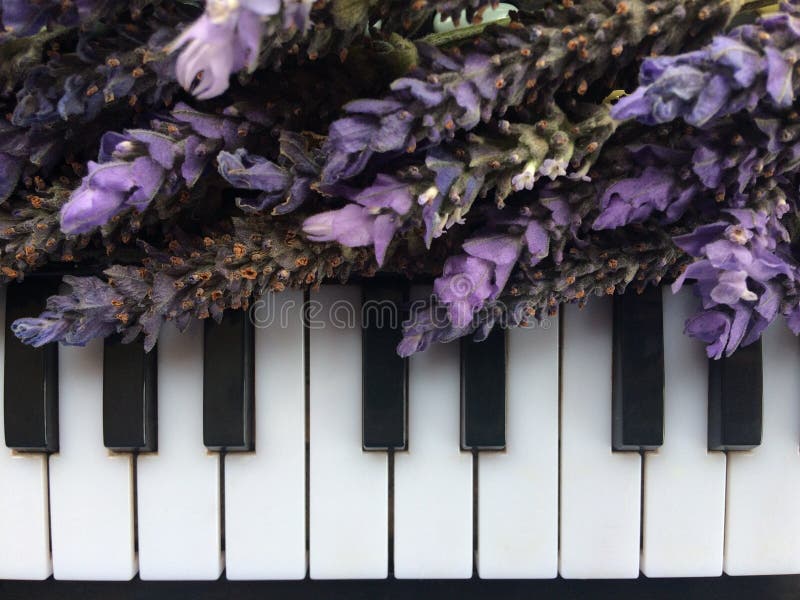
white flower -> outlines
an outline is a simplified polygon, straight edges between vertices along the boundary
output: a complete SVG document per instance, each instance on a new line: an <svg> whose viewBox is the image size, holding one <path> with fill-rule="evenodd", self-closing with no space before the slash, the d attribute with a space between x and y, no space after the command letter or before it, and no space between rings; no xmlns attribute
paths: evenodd
<svg viewBox="0 0 800 600"><path fill-rule="evenodd" d="M522 172L516 175L512 179L512 186L515 191L520 191L523 189L531 190L537 178L537 165L535 161L529 161L525 166Z"/></svg>
<svg viewBox="0 0 800 600"><path fill-rule="evenodd" d="M418 196L417 200L419 205L422 206L429 204L431 202L438 196L439 192L438 188L435 186L431 186Z"/></svg>
<svg viewBox="0 0 800 600"><path fill-rule="evenodd" d="M557 177L566 175L566 161L558 159L547 158L542 163L539 169L539 173L544 176L550 177L551 180L555 180Z"/></svg>

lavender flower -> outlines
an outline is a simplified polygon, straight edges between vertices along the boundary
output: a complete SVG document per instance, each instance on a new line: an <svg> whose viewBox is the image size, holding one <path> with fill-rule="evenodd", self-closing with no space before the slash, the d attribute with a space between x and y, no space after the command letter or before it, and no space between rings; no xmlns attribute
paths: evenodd
<svg viewBox="0 0 800 600"><path fill-rule="evenodd" d="M106 253L104 247L87 249L91 239L87 236L70 236L68 239L60 229L60 210L69 198L71 190L56 184L46 191L24 194L15 194L5 202L0 210L0 238L2 242L0 249L0 281L5 282L24 279L25 274L45 266L50 262L61 262L72 263L81 259L92 260L102 260Z"/></svg>
<svg viewBox="0 0 800 600"><path fill-rule="evenodd" d="M235 146L243 142L247 135L249 123L241 118L235 109L228 109L229 117L203 114L180 102L170 115L170 121L153 120L153 130L128 130L123 134L111 132L104 135L100 144L99 162L89 161L89 172L60 213L62 230L67 234L85 233L104 225L117 215L130 210L144 211L159 193L173 198L181 185L194 186L208 162L218 150L226 146Z"/></svg>
<svg viewBox="0 0 800 600"><path fill-rule="evenodd" d="M102 164L90 161L88 174L61 211L61 229L68 234L85 233L108 222L113 216L126 209L144 210L153 199L164 180L165 171L159 163L145 156L139 156L131 162L123 161L114 161Z"/></svg>
<svg viewBox="0 0 800 600"><path fill-rule="evenodd" d="M459 329L467 329L472 321L474 314L485 307L489 301L497 299L503 291L526 243L529 254L528 264L535 265L547 255L549 244L548 236L543 227L535 220L519 218L511 221L512 225L507 233L494 233L469 239L462 244L465 254L448 258L444 265L443 275L434 281L434 292L440 305L447 307L449 319L453 326Z"/></svg>
<svg viewBox="0 0 800 600"><path fill-rule="evenodd" d="M677 245L698 260L690 265L672 286L674 291L679 290L687 279L695 280L694 292L701 298L703 310L688 321L686 328L687 333L706 342L708 357L719 358L724 353L729 356L740 346L755 342L779 312L781 292L780 278L796 279L798 275L796 266L791 259L786 246L789 240L788 232L780 223L781 212L772 215L747 209L731 209L724 212L733 222L721 221L699 227L692 233L674 238ZM783 205L784 212L789 206Z"/></svg>
<svg viewBox="0 0 800 600"><path fill-rule="evenodd" d="M272 214L276 215L289 213L298 208L315 195L312 189L319 176L318 158L301 136L284 130L280 138L280 164L274 163L263 157L250 153L243 149L238 149L235 153L221 152L217 157L220 175L235 188L262 191L257 197L237 197L237 206L247 212L257 212L272 208Z"/></svg>
<svg viewBox="0 0 800 600"><path fill-rule="evenodd" d="M374 245L376 258L379 265L383 264L390 243L400 225L400 217L406 214L412 206L413 200L407 186L386 175L378 175L372 185L364 190L345 192L345 196L355 203L336 210L323 212L307 218L303 224L303 230L310 240L318 242L335 241L347 246L356 247Z"/></svg>
<svg viewBox="0 0 800 600"><path fill-rule="evenodd" d="M761 101L779 108L789 108L797 95L793 72L800 58L800 25L795 4L783 3L779 14L761 19L757 25L744 25L736 28L726 35L717 35L705 48L675 56L647 59L641 67L640 85L631 95L620 99L613 112L613 116L620 119L637 118L640 122L652 125L682 118L690 124L702 127L716 119L743 110L752 111Z"/></svg>
<svg viewBox="0 0 800 600"><path fill-rule="evenodd" d="M552 103L534 124L501 122L496 131L480 136L471 134L465 144L445 144L431 148L424 156L424 161L409 159L393 174L379 174L378 179L393 181L392 185L418 199L412 209L398 212L381 232L386 235L416 227L421 222L425 227L424 241L427 247L451 227L463 224L474 202L493 193L495 205L502 206L509 195L542 177L553 179L567 174L565 167L569 165L569 178L583 179L599 155L599 149L615 130L616 124L609 118L607 106L575 105L574 111L582 120L572 123L558 106ZM302 136L285 132L281 135L281 157L276 164L262 157L239 151L234 155L220 153L220 174L235 187L263 191L257 197L237 199L237 205L245 211L258 211L272 208L272 214L285 214L320 196L352 198L358 193L356 184L326 183L319 178L325 160L324 149L312 148ZM332 231L349 230L370 220L363 210L349 209L336 217L332 214L319 218L314 226L324 226L325 239L358 239L358 245L372 244L372 236L331 235ZM371 194L368 186L364 193Z"/></svg>
<svg viewBox="0 0 800 600"><path fill-rule="evenodd" d="M116 331L129 341L143 333L147 350L155 345L162 326L168 319L183 330L193 318L221 318L225 309L248 309L252 302L267 293L309 284L327 277L347 278L355 266L369 261L368 251L358 249L342 254L337 244L304 245L297 233L300 223L287 217L276 222L257 214L245 219L220 222L200 236L188 235L178 228L172 229L161 248L138 242L148 259L145 263L128 266L114 265L105 271L105 277L64 277L70 289L59 295L49 298L45 312L40 317L17 320L12 328L15 334L30 343L62 342L78 346Z"/></svg>
<svg viewBox="0 0 800 600"><path fill-rule="evenodd" d="M175 39L168 48L170 52L183 48L176 63L176 77L181 86L201 100L212 98L223 93L228 87L231 74L246 67L250 72L254 69L258 60L262 37L265 32L263 18L277 16L282 9L286 10L284 27L306 28L310 4L307 0L207 0L205 13Z"/></svg>
<svg viewBox="0 0 800 600"><path fill-rule="evenodd" d="M72 288L71 294L66 296L53 296L48 299L46 309L39 317L19 319L12 324L11 330L22 341L36 347L56 341L69 345L83 346L91 339L109 336L116 330L115 316L118 312L114 305L118 298L113 289L96 278L80 278L72 276L64 276L64 282ZM81 312L80 317L71 323L63 319L62 315L68 312Z"/></svg>

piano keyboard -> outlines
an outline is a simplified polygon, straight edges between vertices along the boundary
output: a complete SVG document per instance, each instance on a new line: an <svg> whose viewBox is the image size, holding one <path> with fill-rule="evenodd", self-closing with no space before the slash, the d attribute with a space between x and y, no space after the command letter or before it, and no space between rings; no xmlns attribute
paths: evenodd
<svg viewBox="0 0 800 600"><path fill-rule="evenodd" d="M275 295L250 314L227 314L222 323L193 324L183 335L168 325L154 354L145 355L141 346L97 341L84 348L25 348L10 335L7 324L19 315L36 313L49 290L42 284L11 285L1 303L0 355L4 365L4 409L0 415L0 579L127 580L137 575L143 580L235 580L431 578L634 578L799 573L800 561L800 344L781 323L769 329L761 342L710 366L701 345L682 334L683 322L695 306L690 295L657 290L641 296L595 299L583 310L567 305L559 316L535 327L494 332L487 341L441 344L405 361L394 356L398 322L362 327L362 303L379 298L420 298L429 290L325 285L306 303L297 291Z"/></svg>

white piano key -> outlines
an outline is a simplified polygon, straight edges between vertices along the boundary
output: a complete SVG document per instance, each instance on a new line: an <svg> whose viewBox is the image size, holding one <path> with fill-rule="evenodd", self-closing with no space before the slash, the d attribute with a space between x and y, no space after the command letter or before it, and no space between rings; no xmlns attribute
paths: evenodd
<svg viewBox="0 0 800 600"><path fill-rule="evenodd" d="M231 579L302 579L306 574L305 475L305 397L304 330L302 320L303 294L294 290L266 296L263 305L256 305L251 315L256 325L255 340L255 453L230 453L225 456L225 548L226 578Z"/></svg>
<svg viewBox="0 0 800 600"><path fill-rule="evenodd" d="M638 453L611 452L611 397L612 315L610 298L592 298L582 311L574 303L564 307L561 426L560 499L560 544L559 573L566 578L636 578L639 572L640 484L641 459Z"/></svg>
<svg viewBox="0 0 800 600"><path fill-rule="evenodd" d="M409 361L408 417L408 450L394 454L394 575L398 578L470 578L473 570L473 466L472 453L460 450L460 355L458 343L434 345L423 353L412 356ZM412 297L424 297L431 290L421 287L412 289Z"/></svg>
<svg viewBox="0 0 800 600"><path fill-rule="evenodd" d="M208 452L203 445L202 407L203 355L203 323L193 322L183 335L171 324L167 324L160 335L158 347L158 452L138 456L138 486L137 490L140 576L142 580L216 580L222 572L219 458L218 454Z"/></svg>
<svg viewBox="0 0 800 600"><path fill-rule="evenodd" d="M724 571L730 575L767 575L800 573L800 455L798 448L800 437L800 345L780 318L768 328L763 337L763 436L761 445L747 452L729 452L725 536Z"/></svg>
<svg viewBox="0 0 800 600"><path fill-rule="evenodd" d="M362 451L361 336L361 292L357 286L323 286L319 292L312 293L309 319L310 337L310 576L315 579L344 579L386 578L388 570L388 461L386 452L366 452Z"/></svg>
<svg viewBox="0 0 800 600"><path fill-rule="evenodd" d="M667 286L663 288L665 385L665 426L664 443L658 451L645 453L643 511L643 539L640 570L648 577L720 576L722 572L725 509L726 458L724 453L707 451L707 418L708 364L703 344L685 335L683 331L685 320L697 310L697 300L688 289L674 296Z"/></svg>
<svg viewBox="0 0 800 600"><path fill-rule="evenodd" d="M59 454L51 455L49 468L52 554L54 579L79 580L129 580L136 574L137 566L134 543L133 457L128 454L113 454L103 446L103 341L96 339L83 348L59 346L59 425L60 447Z"/></svg>
<svg viewBox="0 0 800 600"><path fill-rule="evenodd" d="M2 488L0 495L0 579L42 580L48 578L52 571L49 544L47 460L45 455L14 453L5 446L4 425L4 412L0 406L0 482ZM0 347L0 367L4 364L5 334L5 286L0 291ZM3 389L4 369L0 368L0 389Z"/></svg>
<svg viewBox="0 0 800 600"><path fill-rule="evenodd" d="M480 578L556 578L558 565L558 445L559 431L558 318L554 317L533 328L516 328L508 331L507 395L507 450L501 453L483 452L479 456L478 544L477 567Z"/></svg>

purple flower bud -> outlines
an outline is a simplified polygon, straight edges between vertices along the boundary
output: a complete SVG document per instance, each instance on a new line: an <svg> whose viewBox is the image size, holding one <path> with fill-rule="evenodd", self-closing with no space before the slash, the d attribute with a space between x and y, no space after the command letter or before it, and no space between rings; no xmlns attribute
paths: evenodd
<svg viewBox="0 0 800 600"><path fill-rule="evenodd" d="M249 154L245 149L241 148L234 153L222 151L217 156L219 174L236 188L245 189L252 189L270 192L284 192L290 183L290 176L286 171L265 158Z"/></svg>
<svg viewBox="0 0 800 600"><path fill-rule="evenodd" d="M163 181L164 171L156 162L143 156L131 162L117 161L99 164L92 161L88 163L89 173L83 180L80 187L73 192L69 201L61 208L61 229L68 234L85 233L108 222L112 217L127 208L144 209L154 197Z"/></svg>
<svg viewBox="0 0 800 600"><path fill-rule="evenodd" d="M69 322L65 320L54 317L48 317L45 312L41 317L33 318L24 318L16 320L12 325L11 329L18 339L24 343L35 347L39 347L52 342L60 340L69 328Z"/></svg>
<svg viewBox="0 0 800 600"><path fill-rule="evenodd" d="M318 242L335 241L350 247L358 247L370 245L374 242L373 231L374 216L370 214L368 209L354 204L350 204L340 209L324 212L308 217L303 224L303 230L310 240Z"/></svg>

